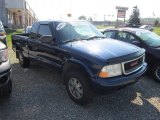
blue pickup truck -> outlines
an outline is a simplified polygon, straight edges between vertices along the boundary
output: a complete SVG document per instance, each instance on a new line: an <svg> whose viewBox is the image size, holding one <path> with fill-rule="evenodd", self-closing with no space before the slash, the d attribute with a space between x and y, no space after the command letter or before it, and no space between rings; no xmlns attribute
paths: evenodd
<svg viewBox="0 0 160 120"><path fill-rule="evenodd" d="M146 70L147 65L145 62L145 50L130 44L119 41L106 39L103 34L98 31L93 25L86 21L40 21L33 24L30 34L21 34L13 35L12 38L13 49L16 53L16 56L19 60L20 65L23 67L29 67L31 60L35 60L41 64L58 69L62 72L62 77L64 81L67 91L71 99L75 102L81 105L85 104L90 103L94 96L95 92L100 91L106 91L106 90L119 88L136 82L143 74Z"/></svg>

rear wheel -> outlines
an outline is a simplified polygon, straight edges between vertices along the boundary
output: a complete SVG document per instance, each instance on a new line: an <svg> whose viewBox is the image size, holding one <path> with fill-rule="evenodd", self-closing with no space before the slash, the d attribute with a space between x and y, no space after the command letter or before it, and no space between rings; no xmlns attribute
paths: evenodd
<svg viewBox="0 0 160 120"><path fill-rule="evenodd" d="M30 60L28 58L24 57L24 56L21 51L18 50L17 52L20 65L25 68L28 67L29 67L30 63Z"/></svg>
<svg viewBox="0 0 160 120"><path fill-rule="evenodd" d="M160 63L156 63L153 67L153 73L154 77L157 82L160 82Z"/></svg>
<svg viewBox="0 0 160 120"><path fill-rule="evenodd" d="M71 71L68 73L67 73L65 81L66 88L69 95L72 100L78 104L83 105L90 103L93 99L94 95L93 91L92 91L87 78L82 72L78 71L74 70L76 71Z"/></svg>

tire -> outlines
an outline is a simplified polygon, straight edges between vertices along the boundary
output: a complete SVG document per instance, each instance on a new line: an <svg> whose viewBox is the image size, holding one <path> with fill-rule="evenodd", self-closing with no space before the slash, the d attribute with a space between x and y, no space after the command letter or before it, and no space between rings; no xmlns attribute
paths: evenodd
<svg viewBox="0 0 160 120"><path fill-rule="evenodd" d="M5 85L1 87L0 88L0 96L4 96L9 95L12 91L12 81L10 79L9 82Z"/></svg>
<svg viewBox="0 0 160 120"><path fill-rule="evenodd" d="M28 58L24 57L24 56L20 50L17 51L18 56L17 54L19 61L20 65L24 68L25 68L29 67L30 63L30 60Z"/></svg>
<svg viewBox="0 0 160 120"><path fill-rule="evenodd" d="M88 104L92 101L94 97L94 93L91 89L90 84L89 86L89 82L87 78L82 72L75 70L76 71L71 71L68 73L67 74L65 77L65 83L67 91L71 99L76 103L80 105L84 105Z"/></svg>
<svg viewBox="0 0 160 120"><path fill-rule="evenodd" d="M160 82L160 63L156 63L153 67L153 75L156 81L159 82Z"/></svg>

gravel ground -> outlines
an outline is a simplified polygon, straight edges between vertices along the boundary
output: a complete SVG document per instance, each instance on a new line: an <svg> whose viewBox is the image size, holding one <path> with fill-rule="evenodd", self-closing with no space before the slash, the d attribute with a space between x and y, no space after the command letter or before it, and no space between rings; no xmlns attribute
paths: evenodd
<svg viewBox="0 0 160 120"><path fill-rule="evenodd" d="M139 82L134 85L121 90L115 92L111 94L97 96L92 103L86 106L80 106L71 101L65 89L65 87L62 83L59 71L52 71L46 68L38 66L34 63L32 63L29 69L24 69L20 67L13 51L9 50L10 59L12 64L13 72L12 76L13 86L13 90L10 96L6 98L0 98L0 120L68 120L73 119L80 120L78 119L91 120L120 120L124 119L143 120L141 119L148 120L160 120L160 84L156 83L152 79L145 76L141 78Z"/></svg>

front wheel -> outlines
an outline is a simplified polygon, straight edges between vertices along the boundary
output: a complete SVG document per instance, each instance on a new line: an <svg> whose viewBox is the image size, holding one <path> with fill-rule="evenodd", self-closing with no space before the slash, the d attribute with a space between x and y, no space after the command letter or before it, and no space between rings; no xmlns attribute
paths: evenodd
<svg viewBox="0 0 160 120"><path fill-rule="evenodd" d="M153 67L153 73L154 77L157 82L160 82L160 63L156 63Z"/></svg>
<svg viewBox="0 0 160 120"><path fill-rule="evenodd" d="M67 91L71 99L78 104L83 105L90 103L93 99L94 95L93 91L92 91L87 78L82 72L78 71L70 71L66 76L65 83Z"/></svg>

